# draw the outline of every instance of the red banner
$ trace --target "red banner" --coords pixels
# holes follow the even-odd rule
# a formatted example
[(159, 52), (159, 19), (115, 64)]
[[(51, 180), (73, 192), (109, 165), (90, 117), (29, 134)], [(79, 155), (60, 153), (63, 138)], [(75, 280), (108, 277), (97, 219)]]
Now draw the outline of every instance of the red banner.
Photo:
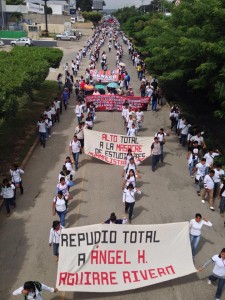
[(121, 111), (124, 103), (126, 99), (130, 105), (131, 104), (133, 109), (138, 110), (136, 109), (140, 108), (145, 111), (147, 110), (147, 107), (149, 103), (150, 99), (149, 97), (128, 96), (113, 95), (97, 95), (93, 96), (87, 96), (86, 98), (87, 106), (89, 106), (92, 102), (95, 106), (96, 111)]
[(102, 70), (92, 69), (90, 73), (93, 78), (94, 81), (101, 81), (103, 83), (114, 82), (118, 82), (119, 80), (119, 70), (117, 69), (109, 71), (111, 70), (104, 71)]

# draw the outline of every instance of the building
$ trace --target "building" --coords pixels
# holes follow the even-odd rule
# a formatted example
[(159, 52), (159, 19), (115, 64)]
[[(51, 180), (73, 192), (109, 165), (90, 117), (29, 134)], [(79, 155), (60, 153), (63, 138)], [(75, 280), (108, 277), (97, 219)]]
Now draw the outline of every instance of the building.
[(6, 1), (4, 0), (0, 0), (0, 25), (1, 29), (4, 29), (5, 28), (6, 18)]
[(103, 10), (103, 7), (104, 1), (98, 0), (93, 0), (93, 10), (97, 10), (98, 11)]

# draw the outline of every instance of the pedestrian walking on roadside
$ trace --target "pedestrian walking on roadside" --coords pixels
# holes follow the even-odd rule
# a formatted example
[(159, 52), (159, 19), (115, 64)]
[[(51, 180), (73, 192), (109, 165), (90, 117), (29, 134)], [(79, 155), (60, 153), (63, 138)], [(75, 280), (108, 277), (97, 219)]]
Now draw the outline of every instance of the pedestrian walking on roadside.
[(67, 210), (67, 201), (69, 200), (66, 200), (64, 194), (63, 196), (63, 191), (59, 190), (57, 193), (57, 197), (56, 195), (53, 200), (52, 210), (52, 214), (54, 217), (56, 213), (57, 213), (60, 219), (60, 222), (63, 227), (65, 227), (65, 218)]
[(216, 300), (220, 300), (225, 282), (225, 248), (223, 248), (218, 256), (218, 254), (217, 254), (212, 257), (211, 258), (211, 259), (206, 262), (205, 263), (205, 264), (198, 268), (199, 273), (200, 272), (213, 263), (215, 264), (211, 275), (208, 278), (208, 284), (210, 285), (218, 280), (218, 284), (215, 296)]
[(215, 174), (215, 172), (214, 170), (210, 170), (209, 174), (207, 174), (204, 178), (204, 182), (203, 180), (204, 185), (204, 189), (202, 191), (202, 202), (204, 205), (205, 201), (205, 196), (208, 195), (209, 199), (209, 209), (213, 211), (215, 211), (213, 204), (213, 196), (214, 186), (214, 182), (213, 178)]
[(40, 142), (43, 147), (44, 148), (45, 148), (46, 138), (46, 124), (44, 118), (42, 116), (39, 119), (38, 123), (37, 121), (38, 132), (39, 130), (39, 136)]
[[(219, 191), (218, 198), (220, 198), (220, 204), (219, 206), (220, 210), (220, 214), (222, 218), (224, 218), (225, 208), (225, 176), (222, 176), (221, 181), (220, 189)], [(225, 226), (225, 221), (224, 223), (224, 228)]]
[(161, 153), (161, 149), (159, 139), (160, 138), (156, 137), (155, 136), (154, 141), (151, 146), (152, 165), (152, 171), (155, 172), (157, 165), (160, 159)]
[(63, 228), (63, 227), (60, 223), (60, 221), (56, 220), (53, 222), (52, 228), (50, 230), (49, 239), (49, 243), (50, 247), (53, 246), (53, 254), (56, 258), (56, 261), (58, 261), (59, 251), (59, 246), (61, 231)]
[(62, 86), (62, 78), (63, 74), (59, 73), (57, 77), (58, 88), (61, 92)]
[(193, 176), (196, 171), (195, 182), (197, 195), (200, 196), (200, 192), (202, 187), (204, 178), (206, 173), (206, 171), (208, 167), (208, 165), (206, 165), (206, 159), (202, 157), (201, 162), (197, 163), (195, 168), (193, 170), (192, 174)]
[(9, 217), (11, 213), (10, 208), (11, 205), (14, 209), (16, 206), (14, 195), (15, 186), (6, 178), (2, 181), (1, 195), (3, 198), (7, 213), (7, 217)]
[(224, 174), (225, 174), (223, 169), (222, 168), (222, 164), (218, 163), (217, 163), (214, 169), (215, 173), (214, 178), (213, 176), (214, 184), (213, 199), (214, 199), (219, 196), (219, 192), (220, 188), (221, 180), (224, 176)]
[(196, 254), (197, 247), (201, 237), (201, 230), (203, 225), (205, 225), (211, 227), (212, 225), (212, 223), (208, 220), (206, 218), (202, 218), (202, 216), (200, 213), (196, 213), (195, 218), (191, 220), (189, 224), (190, 234), (190, 238), (192, 253), (192, 257), (194, 258)]
[(161, 152), (160, 157), (162, 163), (164, 158), (163, 155), (163, 147), (166, 141), (165, 136), (169, 135), (163, 131), (165, 130), (162, 128), (160, 128), (159, 133), (158, 131), (155, 135), (156, 138), (157, 136), (160, 144), (160, 150)]
[(123, 196), (123, 202), (125, 206), (125, 211), (126, 215), (128, 212), (129, 216), (129, 223), (131, 223), (131, 220), (133, 216), (133, 210), (135, 203), (135, 194), (141, 194), (141, 191), (136, 188), (133, 187), (132, 183), (130, 183), (124, 191)]
[(70, 153), (73, 157), (75, 165), (75, 169), (77, 172), (78, 168), (79, 158), (80, 151), (84, 151), (83, 150), (81, 146), (81, 144), (76, 135), (74, 135), (73, 141), (71, 141), (69, 145), (69, 149)]
[(81, 153), (82, 155), (82, 150), (84, 147), (84, 128), (83, 123), (79, 123), (77, 127), (75, 129), (75, 134), (77, 137), (78, 141), (80, 141), (81, 145), (80, 155)]
[(40, 293), (44, 290), (52, 293), (56, 293), (58, 291), (57, 288), (49, 287), (44, 284), (37, 281), (28, 281), (24, 283), (25, 284), (13, 292), (13, 296), (22, 295), (23, 295), (25, 300), (43, 300), (42, 294)]
[(11, 181), (14, 185), (15, 187), (15, 191), (14, 189), (15, 194), (14, 197), (16, 197), (16, 189), (19, 188), (20, 190), (21, 195), (23, 194), (24, 188), (23, 189), (21, 174), (24, 174), (24, 171), (23, 170), (19, 168), (17, 164), (13, 164), (10, 170), (11, 177), (12, 177)]

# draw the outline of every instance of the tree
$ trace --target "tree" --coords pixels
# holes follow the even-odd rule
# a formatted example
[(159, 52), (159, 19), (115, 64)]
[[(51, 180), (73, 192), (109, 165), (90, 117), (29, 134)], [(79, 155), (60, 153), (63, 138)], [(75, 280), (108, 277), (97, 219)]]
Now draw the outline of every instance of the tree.
[(102, 14), (98, 12), (92, 11), (94, 12), (82, 12), (82, 16), (83, 16), (85, 20), (87, 20), (91, 21), (94, 25), (95, 26), (97, 26), (98, 22), (101, 20), (102, 16)]
[(53, 11), (51, 7), (47, 6), (46, 8), (47, 10), (47, 14), (50, 15), (54, 12)]
[(79, 7), (82, 12), (86, 11), (87, 12), (92, 11), (92, 8), (93, 4), (92, 0), (77, 0), (76, 5), (78, 9)]

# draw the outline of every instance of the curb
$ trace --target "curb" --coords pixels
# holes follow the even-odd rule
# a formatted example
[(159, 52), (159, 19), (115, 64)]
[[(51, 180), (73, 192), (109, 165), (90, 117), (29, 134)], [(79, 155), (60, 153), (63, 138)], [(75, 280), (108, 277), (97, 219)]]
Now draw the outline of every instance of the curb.
[[(21, 166), (21, 167), (23, 170), (30, 159), (32, 155), (38, 144), (39, 140), (39, 138), (37, 137), (34, 142), (33, 144), (30, 148), (28, 152), (25, 157), (20, 166)], [(4, 203), (4, 200), (0, 200), (0, 210), (1, 210)]]

